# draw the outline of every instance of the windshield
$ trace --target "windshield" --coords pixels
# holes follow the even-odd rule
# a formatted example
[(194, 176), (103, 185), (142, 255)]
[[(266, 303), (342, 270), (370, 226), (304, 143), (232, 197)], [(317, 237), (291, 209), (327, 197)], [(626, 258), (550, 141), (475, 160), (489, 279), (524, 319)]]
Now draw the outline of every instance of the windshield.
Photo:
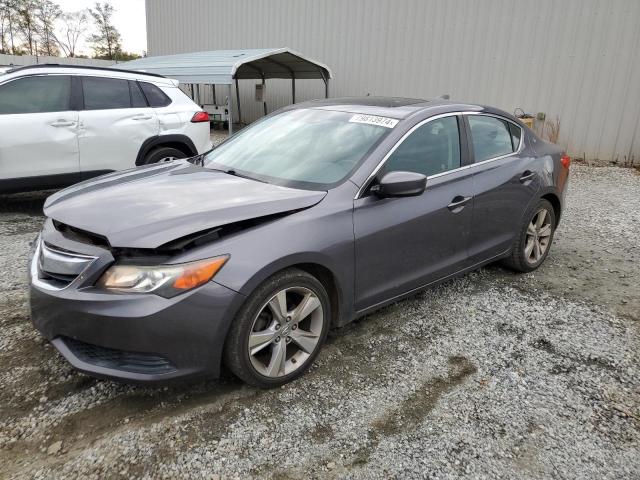
[(344, 180), (359, 164), (369, 150), (391, 130), (387, 127), (363, 122), (358, 119), (363, 116), (350, 113), (309, 109), (301, 109), (285, 112), (265, 119), (243, 130), (206, 155), (204, 165), (209, 168), (220, 169), (270, 183), (298, 188), (313, 189), (325, 189)]

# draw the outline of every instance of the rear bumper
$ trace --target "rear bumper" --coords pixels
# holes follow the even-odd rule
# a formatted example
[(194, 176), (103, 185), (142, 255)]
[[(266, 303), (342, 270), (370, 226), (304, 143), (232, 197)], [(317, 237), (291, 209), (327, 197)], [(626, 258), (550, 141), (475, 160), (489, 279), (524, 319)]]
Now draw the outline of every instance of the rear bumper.
[(153, 383), (203, 376), (219, 376), (221, 356), (228, 328), (237, 310), (244, 300), (244, 296), (214, 282), (210, 282), (191, 292), (168, 299), (153, 295), (122, 295), (106, 293), (90, 288), (84, 289), (67, 288), (60, 290), (45, 289), (32, 280), (30, 288), (30, 304), (32, 321), (37, 330), (54, 345), (67, 361), (77, 369), (91, 375), (130, 382)]

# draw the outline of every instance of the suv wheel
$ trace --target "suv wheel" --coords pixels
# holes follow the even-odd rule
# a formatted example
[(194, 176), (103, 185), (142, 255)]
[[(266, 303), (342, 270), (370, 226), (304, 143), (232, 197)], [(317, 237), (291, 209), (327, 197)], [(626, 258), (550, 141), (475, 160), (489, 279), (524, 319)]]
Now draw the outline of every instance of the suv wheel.
[(187, 155), (182, 151), (172, 147), (158, 147), (148, 152), (144, 159), (142, 163), (144, 165), (166, 162), (171, 161), (176, 159), (187, 158)]
[(331, 311), (329, 297), (323, 285), (312, 275), (297, 269), (290, 269), (274, 275), (257, 288), (239, 312), (232, 325), (225, 344), (224, 356), (225, 364), (235, 375), (251, 385), (263, 388), (273, 388), (287, 383), (303, 374), (309, 367), (317, 356), (326, 337), (331, 319)]

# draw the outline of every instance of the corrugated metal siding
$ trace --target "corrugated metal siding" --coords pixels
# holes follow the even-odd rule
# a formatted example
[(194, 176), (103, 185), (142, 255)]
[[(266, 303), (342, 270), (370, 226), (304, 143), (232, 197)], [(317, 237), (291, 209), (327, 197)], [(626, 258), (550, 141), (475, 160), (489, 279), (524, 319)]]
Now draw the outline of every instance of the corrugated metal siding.
[[(464, 0), (274, 0), (267, 2), (244, 0), (193, 0), (186, 2), (171, 0), (146, 0), (149, 54), (155, 55), (212, 49), (290, 47), (329, 65), (334, 74), (331, 96), (364, 95), (390, 95), (428, 98), (448, 93), (452, 99), (490, 104), (512, 112), (518, 106), (531, 113), (545, 112), (548, 120), (561, 118), (560, 142), (571, 154), (593, 159), (626, 161), (631, 157), (640, 162), (640, 0), (488, 0), (471, 2)], [(291, 102), (289, 81), (268, 81), (267, 98), (270, 111)], [(261, 115), (262, 106), (253, 99), (253, 81), (241, 82), (243, 117), (253, 119)], [(297, 89), (298, 100), (323, 96), (322, 81), (301, 81)]]

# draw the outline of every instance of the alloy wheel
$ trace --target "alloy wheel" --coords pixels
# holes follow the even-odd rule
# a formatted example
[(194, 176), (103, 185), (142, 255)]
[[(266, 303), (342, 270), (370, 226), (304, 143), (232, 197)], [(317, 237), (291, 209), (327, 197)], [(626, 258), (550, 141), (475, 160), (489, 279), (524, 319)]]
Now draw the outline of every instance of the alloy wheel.
[(325, 317), (321, 301), (313, 291), (304, 287), (289, 287), (279, 291), (263, 306), (253, 322), (248, 341), (248, 351), (251, 362), (256, 371), (265, 376), (273, 378), (289, 375), (303, 366), (308, 358), (317, 348), (323, 329)]
[(527, 228), (524, 252), (526, 260), (530, 264), (536, 264), (543, 258), (549, 247), (552, 233), (551, 214), (544, 208), (537, 211), (533, 217)]

